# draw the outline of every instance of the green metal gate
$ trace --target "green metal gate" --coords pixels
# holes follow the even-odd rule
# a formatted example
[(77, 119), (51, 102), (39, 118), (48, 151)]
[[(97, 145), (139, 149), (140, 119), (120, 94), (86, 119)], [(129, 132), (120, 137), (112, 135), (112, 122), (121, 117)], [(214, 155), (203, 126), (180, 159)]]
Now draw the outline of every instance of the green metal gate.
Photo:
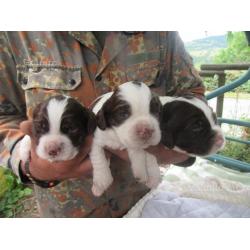
[[(250, 172), (250, 164), (245, 162), (241, 161), (228, 157), (223, 156), (218, 154), (213, 155), (205, 158), (207, 159), (214, 162), (219, 163), (225, 166), (239, 171), (246, 172)], [(220, 96), (227, 92), (232, 90), (244, 84), (249, 80), (250, 80), (250, 67), (249, 67), (246, 73), (242, 76), (234, 81), (219, 88), (212, 92), (207, 95), (206, 94), (206, 99), (209, 100), (216, 97)], [(218, 121), (220, 124), (224, 123), (233, 125), (242, 126), (250, 128), (250, 122), (242, 121), (240, 120), (228, 119), (220, 117), (219, 116)], [(227, 135), (226, 140), (233, 141), (250, 145), (250, 141), (243, 140), (238, 138), (228, 137)], [(220, 67), (219, 68), (224, 65), (209, 65), (215, 67), (213, 68), (218, 70), (218, 66)], [(207, 67), (202, 67), (205, 68)]]

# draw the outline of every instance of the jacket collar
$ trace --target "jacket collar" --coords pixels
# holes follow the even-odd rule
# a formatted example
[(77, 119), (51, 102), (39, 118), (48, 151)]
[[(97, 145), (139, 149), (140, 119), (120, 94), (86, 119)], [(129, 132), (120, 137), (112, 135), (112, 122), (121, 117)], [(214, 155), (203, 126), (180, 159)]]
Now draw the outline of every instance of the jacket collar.
[(127, 47), (128, 41), (127, 36), (121, 32), (110, 32), (106, 39), (105, 44), (103, 49), (100, 63), (97, 70), (97, 76), (102, 73), (102, 72), (105, 68), (121, 51), (126, 45)]
[(73, 31), (68, 33), (72, 36), (82, 44), (87, 47), (91, 50), (100, 58), (101, 56), (102, 51), (101, 47), (98, 42), (93, 33), (88, 31), (87, 32), (79, 31)]
[(105, 68), (119, 53), (127, 44), (128, 42), (127, 35), (123, 32), (110, 32), (106, 38), (103, 50), (92, 32), (70, 32), (70, 36), (71, 35), (81, 43), (85, 46), (92, 50), (100, 59), (100, 62), (97, 71), (96, 76), (100, 75)]

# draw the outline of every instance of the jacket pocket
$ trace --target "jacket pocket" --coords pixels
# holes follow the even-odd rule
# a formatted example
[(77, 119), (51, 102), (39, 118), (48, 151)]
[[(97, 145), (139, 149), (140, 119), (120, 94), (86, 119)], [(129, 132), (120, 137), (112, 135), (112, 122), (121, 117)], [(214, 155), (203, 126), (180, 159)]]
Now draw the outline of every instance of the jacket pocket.
[(161, 69), (159, 61), (155, 61), (153, 62), (149, 62), (143, 63), (127, 66), (126, 71), (126, 76), (128, 80), (128, 81), (137, 80), (145, 83), (149, 86), (153, 85), (155, 82), (159, 74), (160, 69)]
[(27, 115), (30, 116), (35, 106), (50, 97), (54, 95), (62, 94), (71, 95), (70, 92), (75, 89), (80, 85), (82, 81), (81, 77), (81, 67), (67, 67), (59, 65), (50, 64), (46, 65), (28, 64), (30, 65), (21, 65), (17, 66), (17, 80), (20, 85), (25, 92)]

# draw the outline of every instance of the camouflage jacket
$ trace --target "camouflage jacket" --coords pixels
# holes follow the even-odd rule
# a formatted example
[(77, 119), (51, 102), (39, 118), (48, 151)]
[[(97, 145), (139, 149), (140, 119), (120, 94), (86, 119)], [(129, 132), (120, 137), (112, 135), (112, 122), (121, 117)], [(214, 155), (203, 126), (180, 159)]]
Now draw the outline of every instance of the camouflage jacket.
[[(204, 95), (204, 88), (200, 78), (193, 66), (191, 57), (187, 54), (177, 32), (109, 32), (102, 45), (92, 32), (0, 32), (0, 165), (12, 167), (14, 172), (18, 174), (19, 157), (14, 149), (23, 135), (19, 130), (19, 123), (31, 116), (34, 106), (49, 96), (61, 93), (73, 96), (84, 105), (88, 106), (99, 95), (111, 90), (120, 84), (132, 80), (141, 80), (150, 86), (152, 90), (163, 95), (172, 95), (184, 92), (191, 92), (197, 95)], [(90, 190), (92, 179), (67, 180), (57, 186), (46, 190), (36, 187), (36, 191), (42, 216), (51, 217), (113, 217), (122, 216), (143, 195), (148, 191), (144, 186), (135, 182), (133, 178), (129, 167), (122, 167), (123, 163), (114, 158), (112, 169), (115, 180), (111, 188), (100, 198), (93, 197)]]

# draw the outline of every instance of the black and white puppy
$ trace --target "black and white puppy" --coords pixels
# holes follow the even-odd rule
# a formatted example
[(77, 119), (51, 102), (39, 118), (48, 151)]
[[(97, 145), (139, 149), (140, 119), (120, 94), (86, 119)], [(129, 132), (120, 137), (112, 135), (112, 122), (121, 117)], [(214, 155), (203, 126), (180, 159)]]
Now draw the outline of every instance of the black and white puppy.
[[(144, 83), (136, 82), (128, 82), (119, 86), (117, 90), (106, 94), (100, 97), (96, 102), (93, 111), (96, 114), (98, 127), (94, 134), (94, 139), (90, 156), (93, 167), (93, 184), (92, 191), (94, 195), (99, 196), (109, 187), (113, 180), (109, 166), (109, 161), (105, 158), (104, 147), (109, 147), (113, 149), (127, 149), (131, 164), (134, 176), (151, 187), (156, 186), (160, 180), (160, 175), (157, 163), (146, 167), (147, 158), (146, 160), (144, 149), (151, 145), (156, 145), (160, 142), (161, 134), (159, 124), (159, 117), (161, 109), (161, 104), (158, 97), (153, 96), (149, 88)], [(149, 153), (147, 157), (152, 157)]]
[[(36, 145), (36, 152), (38, 156), (51, 162), (62, 161), (73, 159), (79, 151), (79, 149), (84, 142), (86, 136), (93, 133), (96, 127), (96, 120), (94, 114), (74, 99), (68, 96), (60, 95), (49, 98), (34, 108), (33, 116), (32, 133), (33, 133)], [(27, 135), (21, 140), (20, 151), (19, 150), (20, 156), (23, 161), (27, 160), (29, 156), (31, 145), (30, 137)]]
[(211, 108), (203, 101), (195, 97), (190, 96), (176, 97), (167, 97), (160, 97), (161, 102), (163, 105), (161, 117), (161, 131), (162, 135), (161, 142), (167, 147), (176, 151), (182, 152), (192, 156), (207, 156), (215, 153), (219, 150), (222, 149), (225, 143), (225, 139), (221, 129), (217, 122), (216, 116)]

